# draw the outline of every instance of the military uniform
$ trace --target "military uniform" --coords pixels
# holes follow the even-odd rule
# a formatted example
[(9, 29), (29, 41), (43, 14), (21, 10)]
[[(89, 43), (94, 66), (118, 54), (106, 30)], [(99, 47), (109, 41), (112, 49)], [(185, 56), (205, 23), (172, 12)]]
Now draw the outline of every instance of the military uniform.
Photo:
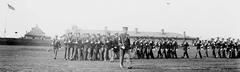
[(158, 53), (157, 58), (163, 58), (162, 49), (163, 49), (163, 45), (161, 41), (160, 40), (157, 44), (158, 49)]
[(167, 58), (171, 58), (172, 57), (171, 52), (172, 54), (171, 50), (172, 52), (172, 45), (171, 41), (168, 41), (167, 44)]
[(228, 54), (229, 55), (228, 58), (235, 58), (235, 44), (231, 41), (229, 45), (229, 49), (230, 47)]
[(104, 52), (106, 45), (106, 43), (105, 36), (101, 36), (100, 39), (102, 45), (101, 46), (99, 50), (99, 58), (100, 60), (104, 60)]
[(144, 41), (143, 50), (143, 56), (144, 58), (147, 57), (147, 49), (149, 45), (148, 41), (146, 40)]
[(148, 43), (147, 50), (146, 58), (149, 59), (149, 55), (153, 60), (154, 58), (154, 56), (152, 51), (154, 44), (154, 43), (151, 39)]
[(178, 45), (176, 41), (173, 41), (173, 45), (172, 43), (173, 47), (172, 54), (173, 52), (172, 56), (173, 54), (173, 58), (178, 58), (177, 53), (177, 51)]
[(189, 57), (188, 53), (188, 49), (189, 45), (188, 42), (184, 42), (182, 45), (184, 53), (183, 54), (182, 58), (184, 58), (186, 56), (188, 59)]
[(216, 46), (218, 51), (217, 54), (218, 52), (218, 57), (221, 58), (222, 58), (221, 50), (222, 48), (221, 42), (218, 40), (216, 42)]
[(89, 43), (88, 47), (88, 51), (87, 49), (88, 53), (88, 60), (92, 60), (93, 55), (93, 51), (95, 47), (95, 44), (94, 37), (93, 37), (89, 38), (90, 43), (89, 41), (88, 45)]
[(78, 40), (77, 36), (74, 36), (73, 43), (72, 41), (73, 45), (73, 49), (72, 47), (73, 51), (72, 49), (72, 55), (71, 59), (74, 60), (78, 59), (77, 58), (77, 54), (78, 44)]
[(237, 58), (240, 58), (240, 42), (238, 40), (237, 45)]
[(107, 37), (104, 37), (105, 42), (104, 45), (104, 61), (107, 61), (109, 58), (109, 50), (111, 46), (110, 36), (105, 36)]
[(114, 43), (115, 45), (114, 40), (114, 36), (110, 36), (109, 43), (108, 42), (109, 52), (109, 57), (111, 62), (115, 61), (114, 60), (115, 55), (114, 48), (115, 50), (114, 46), (115, 47)]
[(209, 45), (208, 41), (205, 41), (203, 48), (204, 47), (206, 57), (208, 57), (208, 49)]
[(130, 54), (130, 42), (129, 35), (127, 33), (127, 28), (125, 27), (123, 27), (123, 29), (125, 32), (121, 34), (120, 33), (119, 39), (119, 43), (120, 49), (119, 47), (120, 51), (120, 67), (123, 68), (124, 56), (126, 53), (127, 57), (127, 61), (129, 65), (128, 69), (129, 68), (131, 68), (131, 61), (130, 57), (131, 59)]
[(65, 60), (70, 59), (70, 50), (72, 47), (72, 38), (71, 34), (67, 34), (69, 35), (66, 37), (64, 42), (65, 46), (65, 55), (64, 56)]
[(83, 44), (84, 48), (83, 49), (83, 57), (84, 55), (83, 59), (86, 60), (88, 60), (90, 57), (89, 58), (90, 54), (88, 51), (90, 47), (91, 43), (90, 45), (91, 42), (89, 38), (90, 37), (84, 37)]
[(98, 60), (99, 59), (98, 54), (99, 56), (99, 50), (102, 46), (102, 44), (99, 37), (98, 36), (95, 40), (95, 47), (93, 51), (93, 60)]
[(79, 60), (83, 60), (83, 47), (82, 38), (78, 37), (78, 41), (77, 44), (78, 42), (77, 47), (78, 45), (77, 50), (77, 57)]
[(139, 40), (138, 40), (136, 41), (135, 42), (136, 54), (138, 59), (142, 58), (141, 57), (141, 53), (140, 42)]
[(142, 60), (144, 57), (144, 43), (143, 42), (145, 41), (142, 40), (140, 41), (138, 46), (140, 50), (139, 51), (141, 52), (139, 54), (141, 55), (139, 55)]
[(214, 41), (213, 40), (210, 44), (210, 45), (212, 49), (212, 54), (214, 57), (215, 58), (216, 58), (216, 54), (215, 50), (216, 52), (215, 48), (216, 50), (216, 45)]
[(221, 44), (221, 53), (222, 57), (221, 55), (222, 58), (226, 58), (226, 52), (227, 46), (227, 42), (222, 41)]
[(163, 53), (165, 58), (168, 58), (167, 51), (167, 41), (164, 41), (163, 44)]
[(53, 41), (52, 43), (53, 45), (54, 58), (55, 60), (57, 56), (57, 52), (60, 47), (61, 49), (61, 45), (60, 40), (59, 42), (57, 35), (56, 37)]
[(196, 41), (198, 42), (194, 43), (194, 46), (196, 46), (197, 51), (195, 55), (195, 58), (197, 58), (197, 54), (199, 54), (199, 57), (202, 58), (201, 51), (201, 45), (202, 47), (201, 41)]

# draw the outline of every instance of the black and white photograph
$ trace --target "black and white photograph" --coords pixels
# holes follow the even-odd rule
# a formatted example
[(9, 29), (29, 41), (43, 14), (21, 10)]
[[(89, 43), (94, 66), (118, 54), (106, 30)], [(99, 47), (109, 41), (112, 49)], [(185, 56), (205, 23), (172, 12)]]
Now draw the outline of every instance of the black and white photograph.
[(240, 72), (240, 0), (0, 0), (0, 72)]

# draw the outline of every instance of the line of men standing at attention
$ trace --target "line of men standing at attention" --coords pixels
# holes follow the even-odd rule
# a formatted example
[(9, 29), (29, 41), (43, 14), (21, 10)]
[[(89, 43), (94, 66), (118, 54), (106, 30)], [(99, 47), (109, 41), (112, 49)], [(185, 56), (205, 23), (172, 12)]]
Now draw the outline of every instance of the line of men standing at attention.
[[(119, 58), (120, 54), (118, 53), (120, 53), (119, 49), (121, 48), (120, 44), (124, 41), (121, 41), (120, 36), (118, 33), (113, 34), (115, 35), (110, 35), (110, 33), (105, 34), (107, 35), (94, 34), (84, 33), (86, 34), (74, 33), (68, 33), (68, 34), (64, 36), (63, 44), (65, 45), (65, 53), (64, 58), (67, 60), (90, 60), (94, 61), (97, 60), (101, 60), (108, 61), (106, 60), (114, 61), (114, 59)], [(161, 39), (155, 40), (148, 38), (149, 39), (143, 38), (136, 38), (138, 39), (134, 39), (132, 43), (130, 45), (130, 38), (128, 45), (129, 51), (135, 55), (133, 56), (139, 59), (145, 59), (153, 58), (151, 59), (158, 58), (167, 58), (165, 59), (172, 58), (178, 58), (177, 51), (177, 50), (180, 46), (183, 50), (183, 54), (181, 58), (185, 58), (183, 57), (189, 58), (188, 52), (190, 48), (191, 45), (186, 41), (185, 40), (182, 44), (178, 44), (177, 40), (171, 39)], [(195, 58), (198, 56), (203, 59), (201, 51), (204, 51), (205, 57), (209, 57), (209, 50), (211, 51), (213, 57), (216, 58), (240, 58), (240, 40), (231, 39), (231, 38), (226, 39), (222, 38), (222, 39), (218, 38), (214, 39), (209, 40), (197, 40), (192, 44), (194, 45), (196, 49), (196, 53)], [(54, 40), (54, 52), (55, 56), (54, 59), (56, 59), (57, 53), (57, 49), (62, 46), (61, 45), (60, 41)], [(157, 50), (157, 57), (154, 56), (154, 50)]]

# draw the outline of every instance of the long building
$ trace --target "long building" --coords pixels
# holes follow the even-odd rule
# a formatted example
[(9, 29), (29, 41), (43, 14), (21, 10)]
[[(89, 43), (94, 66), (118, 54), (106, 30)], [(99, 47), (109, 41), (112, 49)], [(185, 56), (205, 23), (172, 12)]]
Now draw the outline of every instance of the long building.
[[(190, 43), (191, 45), (196, 39), (197, 41), (198, 37), (194, 37), (188, 36), (187, 37), (186, 32), (181, 33), (183, 34), (171, 32), (165, 32), (163, 28), (160, 32), (142, 32), (138, 31), (138, 28), (135, 28), (135, 30), (129, 30), (128, 33), (130, 35), (131, 41), (132, 41), (137, 38), (143, 38), (158, 39), (173, 39), (177, 40), (178, 43), (183, 43), (181, 42), (186, 41)], [(106, 32), (111, 33), (109, 34), (122, 33), (122, 31), (111, 31), (107, 29), (107, 28), (106, 26), (104, 30), (85, 30), (77, 29), (79, 28), (75, 26), (71, 29), (67, 30), (69, 32), (78, 32), (83, 33), (98, 34), (106, 34)]]

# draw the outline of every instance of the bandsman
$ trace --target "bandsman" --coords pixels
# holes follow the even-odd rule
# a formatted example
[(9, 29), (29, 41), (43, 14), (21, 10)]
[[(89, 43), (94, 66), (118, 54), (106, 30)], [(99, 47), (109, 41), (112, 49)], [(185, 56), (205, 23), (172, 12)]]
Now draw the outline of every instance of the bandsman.
[(187, 41), (185, 41), (185, 43), (184, 41), (182, 45), (184, 53), (183, 54), (182, 58), (184, 58), (186, 56), (188, 59), (189, 57), (188, 53), (189, 45)]
[(157, 44), (158, 49), (158, 53), (157, 58), (163, 58), (162, 50), (163, 46), (162, 41), (158, 41)]
[(195, 42), (194, 45), (195, 46), (196, 46), (197, 51), (195, 55), (195, 57), (196, 59), (198, 54), (200, 58), (202, 58), (201, 51), (201, 47), (202, 45), (200, 40), (199, 40)]
[(175, 40), (172, 42), (173, 44), (172, 43), (173, 47), (172, 53), (174, 54), (172, 54), (173, 58), (177, 59), (178, 58), (177, 54), (178, 44), (176, 40)]

